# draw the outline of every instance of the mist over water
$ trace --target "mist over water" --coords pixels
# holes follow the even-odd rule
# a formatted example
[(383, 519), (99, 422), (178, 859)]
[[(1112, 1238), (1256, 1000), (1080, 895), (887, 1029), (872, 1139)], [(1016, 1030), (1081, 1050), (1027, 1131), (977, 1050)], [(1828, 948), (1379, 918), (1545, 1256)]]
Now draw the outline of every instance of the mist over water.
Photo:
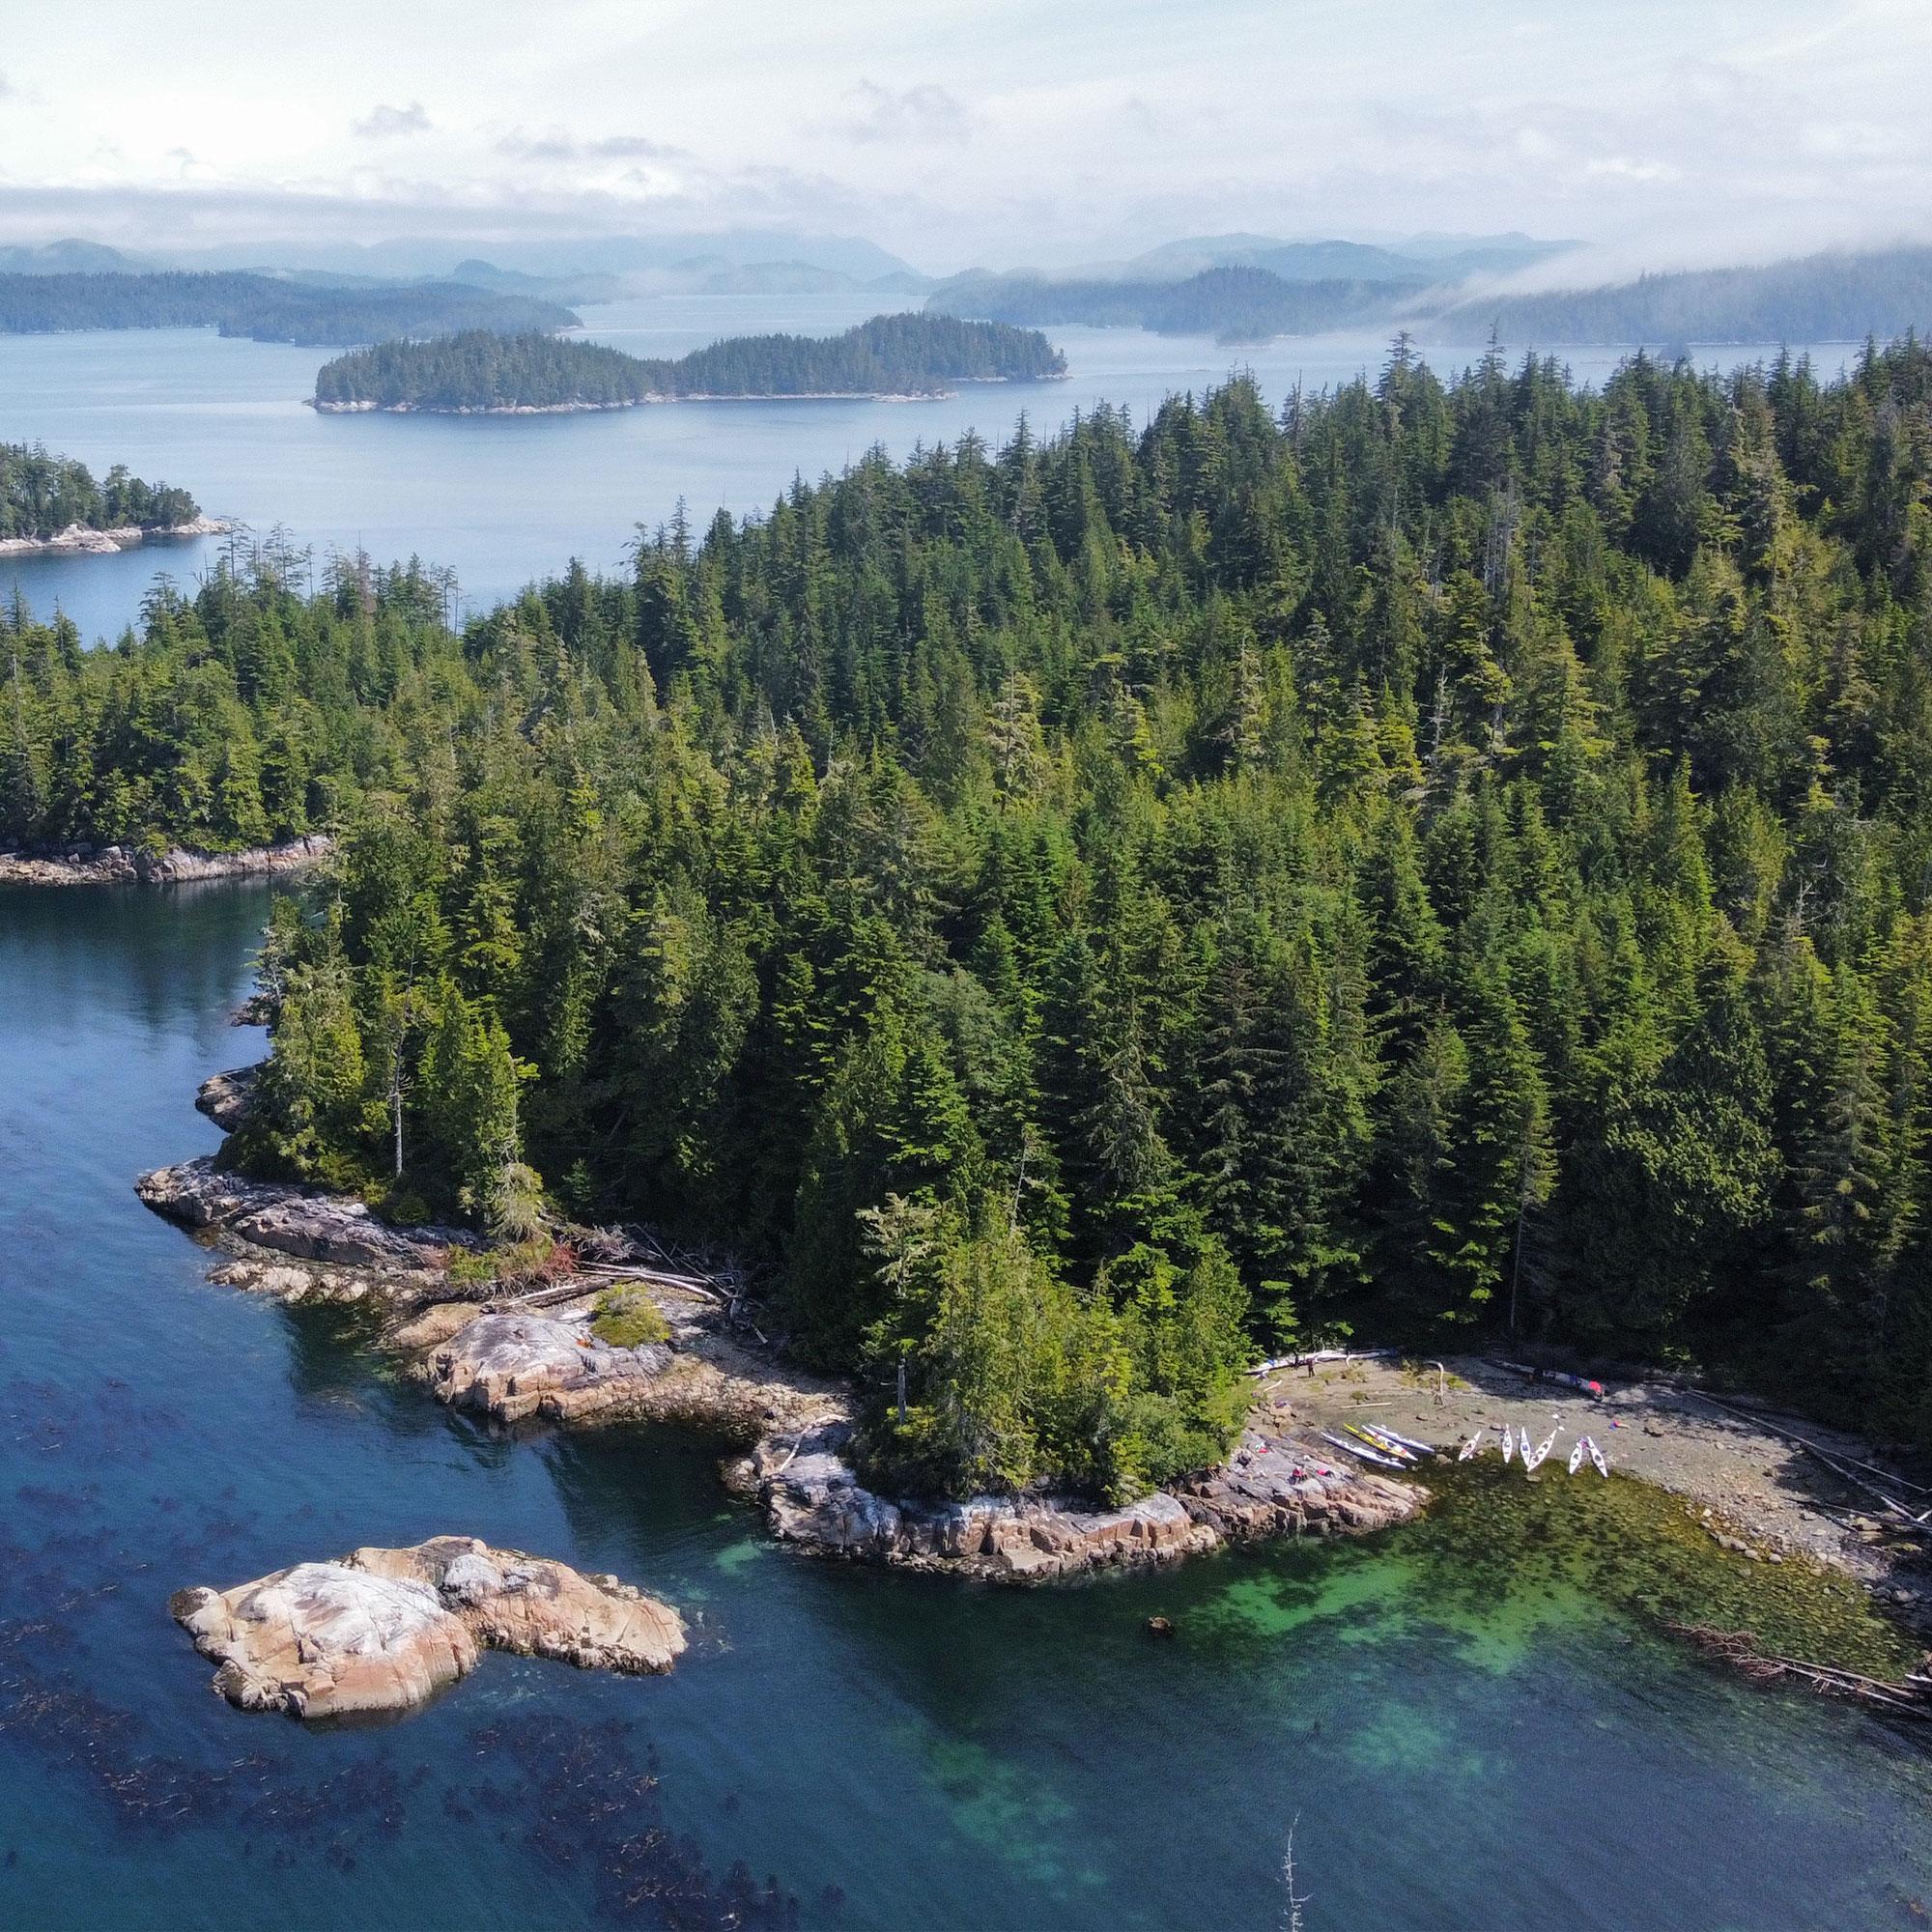
[[(1018, 1593), (803, 1559), (773, 1545), (717, 1481), (714, 1445), (664, 1429), (491, 1436), (404, 1381), (353, 1311), (289, 1309), (206, 1281), (207, 1253), (135, 1201), (134, 1174), (214, 1145), (190, 1100), (201, 1077), (259, 1053), (261, 1035), (229, 1027), (267, 895), (224, 886), (166, 892), (0, 890), (0, 1924), (79, 1926), (527, 1927), (661, 1922), (630, 1895), (680, 1898), (695, 1925), (734, 1900), (818, 1928), (1279, 1926), (1281, 1852), (1292, 1821), (1310, 1928), (1892, 1926), (1932, 1894), (1932, 1766), (1921, 1740), (1844, 1707), (1737, 1682), (1621, 1615), (1538, 1520), (1503, 1548), (1460, 1502), (1386, 1538), (1230, 1554), (1171, 1572)], [(310, 1729), (227, 1708), (164, 1605), (185, 1583), (232, 1584), (298, 1560), (440, 1532), (471, 1533), (632, 1579), (681, 1606), (697, 1640), (668, 1679), (624, 1679), (496, 1654), (426, 1713), (377, 1728)], [(1144, 1630), (1157, 1612), (1179, 1626), (1165, 1643)]]
[[(995, 446), (1008, 440), (1022, 410), (1040, 433), (1101, 402), (1126, 407), (1141, 424), (1169, 393), (1203, 390), (1245, 367), (1276, 408), (1297, 383), (1318, 389), (1378, 371), (1390, 350), (1387, 332), (1279, 339), (1265, 346), (1223, 347), (1205, 337), (1163, 337), (1140, 330), (1058, 327), (1046, 331), (1068, 358), (1069, 379), (1037, 385), (968, 385), (952, 397), (926, 402), (747, 401), (646, 406), (619, 412), (539, 416), (321, 415), (302, 404), (330, 351), (220, 338), (213, 330), (104, 331), (0, 338), (0, 440), (43, 442), (103, 472), (114, 463), (190, 490), (210, 515), (242, 520), (263, 534), (278, 524), (318, 555), (365, 549), (379, 564), (412, 557), (455, 571), (467, 608), (485, 608), (578, 557), (596, 572), (619, 570), (638, 527), (666, 522), (681, 497), (699, 531), (721, 505), (735, 517), (764, 512), (797, 474), (813, 481), (883, 445), (895, 458), (974, 429)], [(878, 296), (661, 298), (585, 308), (589, 336), (639, 355), (678, 355), (724, 336), (778, 331), (835, 333), (880, 310)], [(0, 598), (18, 587), (43, 617), (58, 603), (89, 640), (119, 636), (159, 570), (187, 586), (218, 557), (219, 539), (148, 545), (114, 556), (0, 557)], [(1623, 351), (1555, 348), (1579, 382), (1602, 383)], [(1417, 350), (1444, 376), (1480, 359), (1480, 344)], [(1775, 347), (1698, 352), (1722, 367), (1774, 355)], [(1839, 344), (1813, 351), (1822, 375), (1833, 373), (1854, 352)]]

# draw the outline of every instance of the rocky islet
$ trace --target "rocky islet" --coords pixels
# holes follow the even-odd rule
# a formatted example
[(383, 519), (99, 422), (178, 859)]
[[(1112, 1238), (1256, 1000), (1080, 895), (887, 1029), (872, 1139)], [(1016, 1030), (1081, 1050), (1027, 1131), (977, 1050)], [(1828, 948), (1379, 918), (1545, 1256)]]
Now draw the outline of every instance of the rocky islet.
[(633, 1674), (667, 1673), (687, 1645), (677, 1612), (612, 1577), (586, 1577), (564, 1564), (489, 1546), (476, 1538), (443, 1535), (408, 1548), (362, 1548), (338, 1560), (303, 1562), (225, 1591), (197, 1586), (177, 1592), (168, 1607), (204, 1656), (219, 1664), (212, 1687), (237, 1707), (317, 1719), (415, 1708), (469, 1672), (485, 1647)]

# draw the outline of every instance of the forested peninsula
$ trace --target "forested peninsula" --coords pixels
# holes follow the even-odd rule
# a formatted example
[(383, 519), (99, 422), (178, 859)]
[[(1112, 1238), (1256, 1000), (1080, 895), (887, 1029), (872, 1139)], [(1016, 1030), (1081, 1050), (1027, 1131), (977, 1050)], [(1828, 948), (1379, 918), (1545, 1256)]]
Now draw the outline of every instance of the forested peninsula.
[(876, 317), (834, 338), (781, 334), (722, 340), (676, 360), (637, 358), (606, 346), (535, 332), (504, 336), (475, 330), (435, 340), (385, 342), (337, 357), (318, 371), (313, 406), (326, 412), (377, 410), (476, 413), (613, 409), (653, 401), (760, 397), (922, 396), (940, 394), (956, 382), (1038, 381), (1065, 375), (1065, 360), (1039, 333), (997, 324), (904, 313)]
[(1246, 382), (1165, 406), (1139, 431), (1111, 410), (993, 452), (973, 439), (789, 491), (766, 518), (661, 531), (617, 582), (573, 571), (451, 635), (433, 578), (342, 565), (313, 601), (276, 556), (151, 599), (143, 634), (105, 653), (15, 612), (5, 628), (0, 824), (13, 838), (254, 843), (327, 824), (340, 847), (310, 898), (279, 903), (265, 945), (274, 1051), (232, 1152), (252, 1170), (356, 1189), (397, 1218), (464, 1212), (510, 1238), (540, 1189), (578, 1220), (639, 1219), (729, 1242), (778, 1270), (774, 1303), (795, 1353), (862, 1378), (867, 1459), (883, 1492), (1000, 1491), (1050, 1479), (1120, 1498), (1219, 1454), (1244, 1404), (1236, 1371), (1259, 1350), (1345, 1332), (1434, 1350), (1508, 1331), (1739, 1377), (1890, 1436), (1932, 1439), (1932, 353), (1904, 342), (1824, 386), (1793, 360), (1722, 378), (1638, 356), (1592, 393), (1547, 361), (1491, 358), (1447, 387), (1399, 350), (1377, 379), (1269, 410)]
[(467, 329), (502, 330), (549, 329), (576, 326), (580, 318), (558, 303), (526, 296), (495, 293), (451, 282), (388, 287), (321, 286), (248, 272), (0, 273), (0, 333), (41, 333), (92, 329), (167, 328), (213, 326), (224, 335), (270, 341), (329, 346)]
[(1874, 333), (1881, 338), (1932, 328), (1932, 248), (1906, 248), (1861, 255), (1838, 251), (1760, 267), (1649, 274), (1614, 287), (1485, 298), (1451, 307), (1417, 324), (1418, 334), (1435, 341), (1478, 340), (1493, 327), (1507, 339), (1535, 339), (1554, 342), (1673, 345), (1726, 342), (1858, 342)]
[(1304, 334), (1383, 321), (1406, 311), (1430, 283), (1421, 272), (1384, 281), (1354, 278), (1287, 279), (1264, 268), (1236, 265), (1213, 268), (1180, 280), (1052, 278), (1027, 273), (977, 275), (952, 282), (927, 298), (926, 313), (991, 318), (1013, 325), (1045, 326), (1074, 324), (1101, 327), (1139, 327), (1164, 334), (1213, 334), (1222, 344), (1264, 341), (1280, 334)]
[(64, 531), (150, 531), (179, 528), (198, 521), (200, 509), (188, 491), (132, 477), (124, 464), (114, 466), (99, 483), (79, 461), (50, 453), (39, 445), (0, 444), (0, 545), (46, 544)]

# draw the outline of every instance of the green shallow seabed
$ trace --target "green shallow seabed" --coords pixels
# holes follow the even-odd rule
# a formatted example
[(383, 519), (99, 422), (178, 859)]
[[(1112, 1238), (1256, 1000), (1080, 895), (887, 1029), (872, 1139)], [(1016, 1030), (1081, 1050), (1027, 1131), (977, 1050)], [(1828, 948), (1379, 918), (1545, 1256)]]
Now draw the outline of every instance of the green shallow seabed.
[(1387, 1613), (1451, 1630), (1462, 1638), (1465, 1662), (1500, 1673), (1514, 1667), (1543, 1631), (1633, 1617), (1656, 1626), (1694, 1625), (1751, 1634), (1762, 1652), (1894, 1681), (1916, 1665), (1923, 1652), (1876, 1608), (1866, 1589), (1849, 1577), (1794, 1555), (1776, 1566), (1719, 1548), (1685, 1499), (1636, 1478), (1547, 1468), (1530, 1479), (1494, 1458), (1429, 1470), (1430, 1506), (1417, 1519), (1357, 1545), (1320, 1545), (1320, 1558), (1235, 1579), (1192, 1613), (1217, 1633), (1271, 1637), (1378, 1603), (1383, 1614), (1361, 1628), (1364, 1641), (1386, 1641), (1400, 1633)]

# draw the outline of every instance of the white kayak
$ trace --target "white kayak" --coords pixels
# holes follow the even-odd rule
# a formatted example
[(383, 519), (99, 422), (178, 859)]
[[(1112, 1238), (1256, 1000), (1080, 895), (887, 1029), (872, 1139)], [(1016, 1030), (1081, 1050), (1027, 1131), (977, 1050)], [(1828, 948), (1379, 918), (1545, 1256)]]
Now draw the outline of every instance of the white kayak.
[(1530, 1459), (1533, 1452), (1530, 1438), (1526, 1427), (1520, 1429), (1520, 1435), (1519, 1451), (1526, 1468), (1530, 1466)]
[(1584, 1437), (1584, 1441), (1588, 1449), (1589, 1455), (1599, 1474), (1606, 1479), (1609, 1473), (1608, 1465), (1605, 1458), (1591, 1437)]
[(1586, 1452), (1588, 1445), (1588, 1437), (1579, 1437), (1568, 1459), (1568, 1473), (1573, 1476), (1577, 1473)]
[(1379, 1423), (1365, 1423), (1361, 1425), (1367, 1433), (1385, 1441), (1393, 1446), (1420, 1456), (1434, 1456), (1436, 1452), (1435, 1446), (1409, 1438)]
[(1561, 1431), (1553, 1431), (1532, 1454), (1525, 1449), (1524, 1459), (1525, 1472), (1532, 1472), (1538, 1468), (1551, 1451), (1557, 1435)]
[(1407, 1466), (1394, 1457), (1381, 1454), (1362, 1443), (1347, 1441), (1326, 1432), (1322, 1432), (1322, 1437), (1334, 1446), (1362, 1461), (1390, 1468), (1403, 1469)]
[(1479, 1431), (1464, 1443), (1459, 1453), (1458, 1462), (1465, 1462), (1475, 1457), (1482, 1443), (1484, 1432)]
[(1512, 1460), (1514, 1453), (1514, 1440), (1511, 1429), (1508, 1425), (1501, 1425), (1502, 1446), (1502, 1459), (1506, 1464)]

